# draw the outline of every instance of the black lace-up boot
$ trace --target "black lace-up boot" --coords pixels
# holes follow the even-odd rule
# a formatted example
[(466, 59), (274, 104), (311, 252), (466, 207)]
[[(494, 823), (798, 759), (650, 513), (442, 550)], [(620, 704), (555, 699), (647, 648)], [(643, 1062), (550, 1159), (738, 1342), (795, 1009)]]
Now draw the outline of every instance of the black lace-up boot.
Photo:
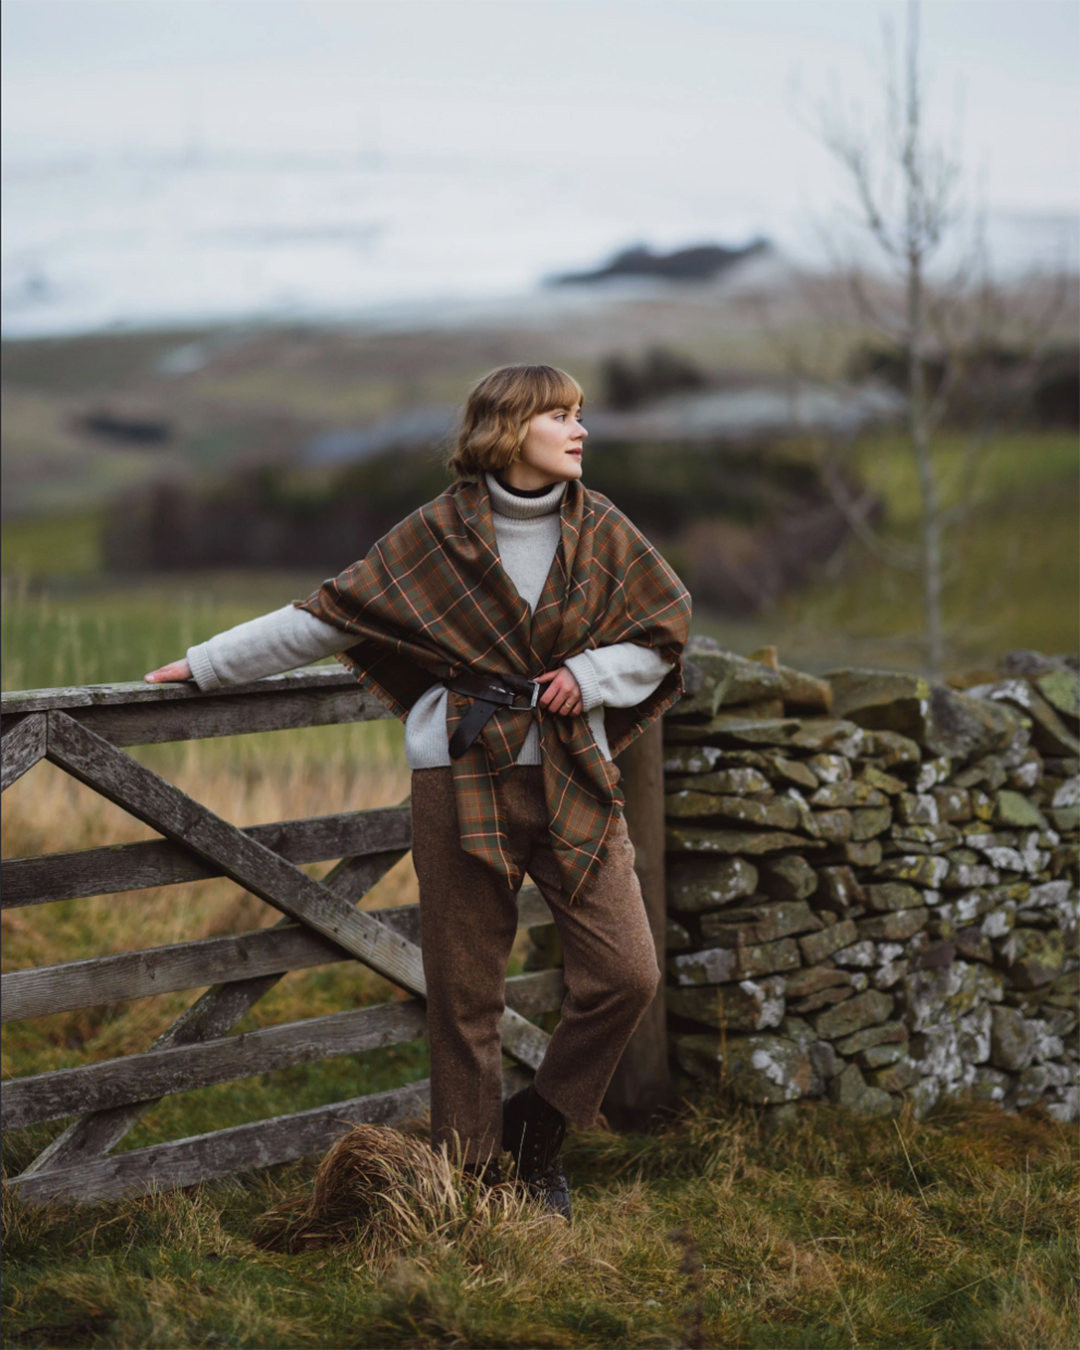
[(514, 1157), (519, 1179), (532, 1197), (568, 1221), (572, 1218), (568, 1183), (563, 1168), (560, 1151), (566, 1130), (565, 1118), (530, 1085), (512, 1096), (504, 1103), (503, 1120), (503, 1148)]
[(499, 1186), (502, 1182), (501, 1170), (498, 1161), (493, 1160), (485, 1162), (464, 1163), (463, 1171), (464, 1175), (481, 1187), (490, 1189)]

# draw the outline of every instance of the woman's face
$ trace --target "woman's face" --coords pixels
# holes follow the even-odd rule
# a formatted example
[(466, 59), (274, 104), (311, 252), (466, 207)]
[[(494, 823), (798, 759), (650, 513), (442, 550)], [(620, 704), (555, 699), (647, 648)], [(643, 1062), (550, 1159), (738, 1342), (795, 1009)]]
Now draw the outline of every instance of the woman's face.
[(581, 404), (557, 408), (535, 415), (529, 422), (518, 458), (504, 472), (504, 477), (511, 486), (524, 490), (530, 490), (580, 478), (582, 474), (583, 445), (588, 434), (581, 422)]

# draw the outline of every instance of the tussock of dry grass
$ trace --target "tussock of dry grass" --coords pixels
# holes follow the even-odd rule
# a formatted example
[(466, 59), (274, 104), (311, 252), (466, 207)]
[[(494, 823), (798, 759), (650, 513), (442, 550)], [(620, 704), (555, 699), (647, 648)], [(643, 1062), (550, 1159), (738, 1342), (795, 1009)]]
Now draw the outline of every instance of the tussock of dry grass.
[(515, 1240), (551, 1248), (564, 1224), (523, 1198), (511, 1186), (483, 1187), (452, 1163), (445, 1152), (434, 1152), (424, 1140), (386, 1126), (360, 1125), (338, 1140), (318, 1166), (309, 1192), (281, 1201), (258, 1220), (252, 1232), (253, 1242), (268, 1250), (295, 1254), (320, 1247), (349, 1245), (365, 1262), (386, 1266), (411, 1249), (453, 1248), (459, 1260), (467, 1260), (496, 1233), (514, 1231)]

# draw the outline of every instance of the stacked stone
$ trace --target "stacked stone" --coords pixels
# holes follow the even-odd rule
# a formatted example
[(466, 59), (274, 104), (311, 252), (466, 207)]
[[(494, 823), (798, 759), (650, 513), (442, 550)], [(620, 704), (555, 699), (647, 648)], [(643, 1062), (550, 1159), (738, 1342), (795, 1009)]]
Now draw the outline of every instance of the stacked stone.
[(690, 644), (688, 692), (664, 722), (668, 865), (668, 1012), (676, 1059), (692, 1077), (721, 1074), (735, 1098), (786, 1112), (798, 1098), (824, 1096), (867, 1116), (893, 1114), (907, 1098), (921, 1115), (943, 1097), (965, 1092), (1015, 1109), (1040, 1100), (1060, 1120), (1078, 1119), (1078, 1020), (1077, 887), (1080, 856), (1080, 679), (1073, 661), (1019, 652), (963, 692), (899, 673), (839, 669), (820, 679), (780, 666), (772, 648), (744, 660), (699, 637)]

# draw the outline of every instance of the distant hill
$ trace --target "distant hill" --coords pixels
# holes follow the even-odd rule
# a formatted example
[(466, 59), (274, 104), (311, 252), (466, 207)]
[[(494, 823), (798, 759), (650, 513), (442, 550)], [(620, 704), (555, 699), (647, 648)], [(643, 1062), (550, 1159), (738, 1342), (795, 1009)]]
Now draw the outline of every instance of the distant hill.
[(711, 244), (694, 246), (660, 254), (643, 245), (618, 253), (607, 265), (592, 271), (557, 275), (551, 279), (551, 284), (557, 285), (594, 283), (617, 277), (653, 277), (682, 281), (708, 281), (738, 263), (771, 250), (772, 246), (766, 239), (758, 239), (741, 248), (732, 248)]

